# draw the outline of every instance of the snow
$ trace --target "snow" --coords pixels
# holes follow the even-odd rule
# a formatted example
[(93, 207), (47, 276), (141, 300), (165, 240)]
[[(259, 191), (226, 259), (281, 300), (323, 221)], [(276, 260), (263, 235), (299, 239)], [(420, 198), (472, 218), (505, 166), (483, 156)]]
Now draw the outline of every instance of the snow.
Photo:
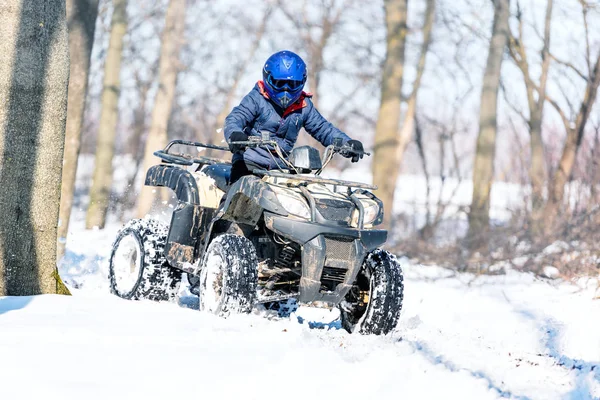
[(280, 319), (259, 310), (255, 315), (235, 315), (225, 319), (197, 311), (198, 301), (183, 286), (179, 304), (125, 301), (109, 294), (106, 276), (108, 255), (118, 227), (115, 223), (103, 230), (85, 230), (77, 220), (68, 241), (68, 253), (59, 270), (73, 289), (73, 296), (0, 297), (0, 387), (2, 398), (25, 399), (40, 397), (55, 399), (189, 398), (254, 399), (280, 396), (285, 399), (328, 398), (436, 399), (441, 398), (480, 399), (515, 398), (544, 399), (592, 399), (600, 397), (600, 301), (594, 299), (594, 284), (577, 285), (558, 280), (548, 280), (508, 269), (506, 275), (486, 276), (463, 275), (438, 267), (417, 265), (406, 259), (400, 259), (406, 275), (404, 309), (397, 331), (385, 337), (350, 335), (340, 328), (337, 311), (302, 307), (290, 318)]

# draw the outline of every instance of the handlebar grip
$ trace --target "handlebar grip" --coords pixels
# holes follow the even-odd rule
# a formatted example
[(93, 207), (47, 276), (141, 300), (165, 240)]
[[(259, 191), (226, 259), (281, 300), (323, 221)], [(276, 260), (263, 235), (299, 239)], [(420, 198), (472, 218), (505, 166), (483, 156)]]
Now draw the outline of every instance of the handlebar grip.
[(356, 151), (349, 147), (345, 147), (344, 146), (340, 147), (334, 148), (335, 151), (343, 155), (348, 154), (358, 155), (361, 156), (361, 155), (366, 156), (371, 156), (371, 152), (360, 151)]

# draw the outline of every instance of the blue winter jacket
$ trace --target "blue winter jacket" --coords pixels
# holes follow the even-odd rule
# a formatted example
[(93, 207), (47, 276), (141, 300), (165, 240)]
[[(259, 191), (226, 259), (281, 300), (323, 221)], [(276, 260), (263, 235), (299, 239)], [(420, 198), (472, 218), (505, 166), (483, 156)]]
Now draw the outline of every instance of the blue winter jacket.
[[(297, 140), (300, 129), (304, 127), (307, 132), (325, 146), (332, 145), (334, 138), (341, 137), (344, 143), (351, 138), (328, 122), (317, 110), (310, 99), (313, 95), (303, 92), (299, 100), (283, 111), (269, 100), (268, 96), (264, 90), (263, 82), (259, 81), (251, 91), (242, 100), (240, 104), (232, 110), (225, 120), (224, 133), (227, 143), (233, 131), (243, 131), (250, 135), (260, 136), (260, 131), (267, 131), (271, 133), (271, 139), (277, 141), (285, 156), (291, 151)], [(249, 148), (243, 153), (236, 153), (233, 157), (233, 162), (243, 159), (260, 165), (267, 169), (278, 168), (278, 156), (263, 148)], [(279, 160), (279, 168), (284, 165)]]

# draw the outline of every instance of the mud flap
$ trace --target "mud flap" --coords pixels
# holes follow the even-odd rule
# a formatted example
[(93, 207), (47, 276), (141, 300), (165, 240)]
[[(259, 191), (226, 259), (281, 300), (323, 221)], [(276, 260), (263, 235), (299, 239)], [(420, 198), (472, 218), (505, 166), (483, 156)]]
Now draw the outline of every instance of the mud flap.
[(205, 228), (213, 217), (214, 211), (210, 209), (203, 208), (197, 205), (179, 202), (172, 215), (167, 241), (165, 248), (165, 256), (169, 264), (174, 267), (189, 273), (194, 273), (198, 270), (193, 264), (198, 260), (199, 250), (204, 242)]
[(185, 203), (180, 201), (173, 212), (166, 244), (165, 247), (165, 255), (167, 260), (171, 266), (181, 269), (187, 272), (191, 272), (192, 265), (195, 259), (197, 244), (197, 237), (202, 217), (203, 212), (202, 208), (196, 205)]

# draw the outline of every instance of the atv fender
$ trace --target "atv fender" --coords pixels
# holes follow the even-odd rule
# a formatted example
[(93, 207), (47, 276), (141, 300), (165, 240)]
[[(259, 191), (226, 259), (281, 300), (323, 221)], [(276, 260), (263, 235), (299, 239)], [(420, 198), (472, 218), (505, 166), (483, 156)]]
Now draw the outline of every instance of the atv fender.
[(145, 182), (146, 186), (168, 187), (174, 191), (178, 200), (178, 204), (173, 212), (165, 247), (165, 257), (170, 265), (186, 272), (194, 272), (193, 265), (198, 256), (198, 246), (199, 232), (203, 231), (201, 227), (212, 219), (213, 211), (200, 206), (199, 193), (196, 180), (192, 174), (186, 170), (172, 165), (165, 165), (161, 164), (152, 167), (148, 170)]
[(171, 165), (158, 164), (149, 169), (146, 175), (145, 186), (168, 187), (174, 191), (178, 200), (185, 203), (197, 205), (200, 204), (198, 188), (196, 181), (192, 174), (187, 170)]
[(269, 185), (256, 176), (249, 175), (243, 177), (233, 184), (229, 190), (223, 209), (223, 219), (254, 226), (259, 222), (264, 210), (282, 216), (289, 215), (277, 198), (276, 194), (270, 189)]

